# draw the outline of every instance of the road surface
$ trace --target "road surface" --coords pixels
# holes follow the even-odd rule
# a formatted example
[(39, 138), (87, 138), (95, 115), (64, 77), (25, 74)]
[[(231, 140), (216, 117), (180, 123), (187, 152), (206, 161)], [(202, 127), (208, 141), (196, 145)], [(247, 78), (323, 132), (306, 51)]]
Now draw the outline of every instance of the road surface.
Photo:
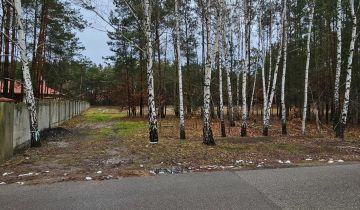
[(162, 175), (149, 177), (125, 178), (120, 180), (100, 181), (67, 182), (48, 185), (27, 186), (13, 185), (0, 185), (0, 209), (25, 209), (29, 210), (54, 209), (164, 209), (262, 209), (270, 210), (275, 209), (360, 209), (360, 164), (350, 164), (348, 165), (337, 165), (317, 167), (301, 168), (275, 169), (231, 172), (231, 171), (207, 173), (196, 173), (176, 175)]

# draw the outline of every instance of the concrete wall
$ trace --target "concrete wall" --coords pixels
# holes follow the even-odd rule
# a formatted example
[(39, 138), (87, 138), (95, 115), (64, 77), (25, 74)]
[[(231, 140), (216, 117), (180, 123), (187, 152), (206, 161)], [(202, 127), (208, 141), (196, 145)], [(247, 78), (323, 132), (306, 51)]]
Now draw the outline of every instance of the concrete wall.
[[(30, 141), (30, 126), (28, 110), (24, 103), (15, 104), (13, 103), (0, 103), (0, 162), (1, 162), (11, 157), (14, 149), (29, 145)], [(41, 131), (45, 129), (57, 127), (65, 121), (80, 114), (91, 106), (88, 102), (81, 101), (59, 100), (41, 100), (38, 104), (37, 110), (39, 127)]]
[(14, 104), (12, 103), (0, 103), (0, 163), (4, 160), (9, 159), (13, 154), (13, 130), (14, 126), (12, 122), (13, 122), (14, 114)]

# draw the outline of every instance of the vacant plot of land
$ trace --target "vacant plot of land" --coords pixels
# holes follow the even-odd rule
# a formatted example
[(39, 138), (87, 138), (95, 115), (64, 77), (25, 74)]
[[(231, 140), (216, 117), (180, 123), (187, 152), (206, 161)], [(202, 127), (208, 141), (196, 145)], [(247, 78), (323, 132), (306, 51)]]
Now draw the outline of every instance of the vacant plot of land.
[(178, 119), (172, 116), (159, 120), (159, 143), (151, 146), (148, 141), (148, 135), (147, 122), (145, 118), (129, 118), (118, 109), (110, 107), (98, 107), (90, 109), (83, 114), (67, 122), (60, 127), (43, 133), (43, 146), (39, 148), (32, 148), (16, 156), (11, 160), (0, 166), (0, 183), (5, 184), (15, 183), (24, 184), (50, 183), (71, 180), (96, 180), (169, 173), (181, 173), (201, 171), (254, 169), (261, 168), (290, 167), (308, 165), (335, 164), (360, 160), (360, 142), (359, 138), (360, 130), (353, 128), (349, 129), (347, 141), (333, 139), (331, 131), (325, 129), (320, 133), (316, 132), (315, 125), (308, 125), (309, 134), (305, 137), (299, 137), (299, 124), (295, 119), (289, 123), (289, 136), (282, 136), (279, 122), (273, 122), (270, 133), (273, 137), (261, 137), (261, 124), (252, 120), (248, 133), (250, 137), (244, 138), (239, 137), (239, 127), (227, 128), (227, 138), (219, 138), (219, 123), (213, 119), (213, 129), (217, 146), (210, 147), (202, 144), (202, 123), (200, 118), (186, 119), (187, 140), (178, 140)]

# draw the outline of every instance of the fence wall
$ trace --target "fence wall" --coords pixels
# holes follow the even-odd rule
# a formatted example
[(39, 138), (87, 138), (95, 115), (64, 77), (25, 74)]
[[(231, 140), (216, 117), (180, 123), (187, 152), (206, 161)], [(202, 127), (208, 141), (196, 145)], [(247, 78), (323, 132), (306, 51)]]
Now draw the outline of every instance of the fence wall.
[[(30, 143), (30, 129), (29, 114), (25, 103), (13, 104), (15, 103), (0, 102), (0, 163), (11, 157), (15, 149), (28, 146)], [(91, 106), (88, 102), (81, 101), (59, 100), (51, 99), (53, 100), (43, 100), (39, 101), (37, 109), (39, 128), (41, 131), (45, 129), (57, 127), (65, 121), (80, 114)]]

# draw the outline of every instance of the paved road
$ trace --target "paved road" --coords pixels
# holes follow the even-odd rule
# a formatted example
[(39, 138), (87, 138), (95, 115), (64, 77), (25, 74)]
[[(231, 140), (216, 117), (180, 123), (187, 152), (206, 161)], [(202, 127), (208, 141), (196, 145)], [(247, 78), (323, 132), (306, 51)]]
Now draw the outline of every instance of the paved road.
[(275, 209), (360, 209), (360, 163), (351, 165), (337, 165), (321, 167), (265, 170), (230, 172), (198, 173), (175, 175), (168, 175), (140, 178), (128, 178), (124, 179), (98, 182), (70, 182), (37, 186), (22, 186), (16, 185), (0, 186), (0, 209), (25, 209), (29, 210), (54, 209), (189, 209), (264, 209), (268, 210)]

